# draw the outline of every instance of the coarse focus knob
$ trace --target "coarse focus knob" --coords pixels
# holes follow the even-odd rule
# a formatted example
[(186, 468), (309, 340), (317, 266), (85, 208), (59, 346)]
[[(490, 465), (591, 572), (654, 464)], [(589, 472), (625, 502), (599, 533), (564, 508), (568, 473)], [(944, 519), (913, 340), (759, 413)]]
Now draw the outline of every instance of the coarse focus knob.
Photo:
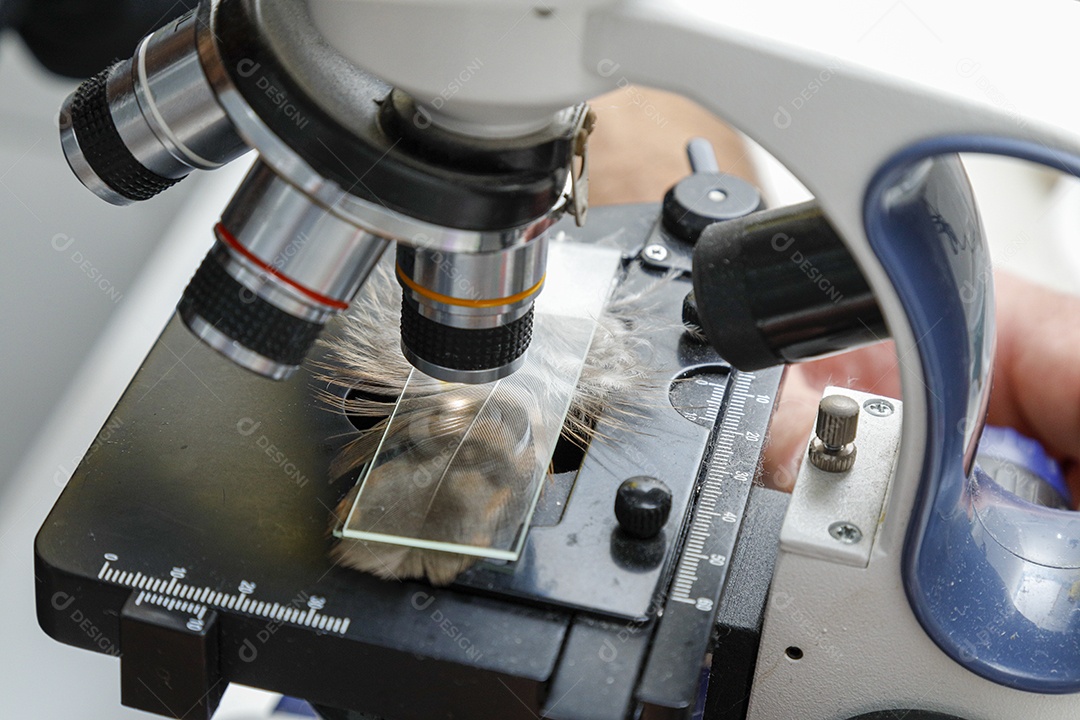
[(811, 462), (817, 467), (828, 472), (845, 472), (853, 466), (856, 456), (855, 440), (860, 409), (859, 403), (849, 397), (842, 395), (830, 395), (820, 400), (815, 430), (815, 436), (810, 443), (809, 454)]
[(745, 217), (714, 223), (703, 231), (694, 249), (693, 280), (701, 325), (713, 347), (737, 370), (756, 370), (827, 354), (877, 341), (888, 335), (881, 311), (858, 266), (816, 202), (811, 202), (755, 213)]
[(637, 476), (625, 480), (618, 488), (615, 503), (615, 515), (623, 531), (636, 538), (649, 539), (657, 536), (669, 517), (672, 503), (671, 489), (658, 479), (647, 476)]

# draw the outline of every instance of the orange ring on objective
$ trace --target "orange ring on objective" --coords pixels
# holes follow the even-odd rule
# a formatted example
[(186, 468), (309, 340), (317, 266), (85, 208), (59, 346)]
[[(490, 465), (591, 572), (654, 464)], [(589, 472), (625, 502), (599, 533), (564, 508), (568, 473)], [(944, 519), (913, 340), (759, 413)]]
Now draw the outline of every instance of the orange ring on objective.
[(423, 287), (405, 275), (400, 264), (396, 264), (396, 272), (399, 279), (411, 290), (428, 299), (448, 305), (472, 308), (487, 308), (516, 303), (539, 291), (546, 278), (546, 274), (541, 277), (540, 281), (530, 288), (524, 291), (508, 297), (496, 299), (472, 300), (456, 298), (438, 293)]

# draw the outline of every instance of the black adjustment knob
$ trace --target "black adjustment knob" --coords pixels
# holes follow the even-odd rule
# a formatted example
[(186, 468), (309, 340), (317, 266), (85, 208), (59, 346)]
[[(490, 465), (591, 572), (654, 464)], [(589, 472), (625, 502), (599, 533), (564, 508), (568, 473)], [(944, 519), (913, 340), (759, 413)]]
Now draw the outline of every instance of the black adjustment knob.
[(716, 222), (742, 217), (760, 209), (762, 205), (761, 196), (752, 185), (734, 176), (710, 172), (698, 172), (681, 180), (667, 192), (663, 201), (662, 214), (663, 228), (678, 239), (694, 244), (705, 228)]
[(212, 718), (228, 684), (220, 673), (217, 612), (211, 610), (198, 618), (192, 618), (189, 613), (159, 605), (149, 598), (140, 603), (143, 593), (137, 591), (132, 593), (122, 609), (119, 618), (121, 661), (121, 699), (125, 706), (151, 713), (190, 720)]
[(623, 531), (636, 538), (647, 539), (657, 536), (667, 520), (670, 513), (672, 502), (672, 494), (670, 488), (656, 478), (645, 476), (637, 476), (626, 480), (619, 486), (615, 501), (615, 515)]

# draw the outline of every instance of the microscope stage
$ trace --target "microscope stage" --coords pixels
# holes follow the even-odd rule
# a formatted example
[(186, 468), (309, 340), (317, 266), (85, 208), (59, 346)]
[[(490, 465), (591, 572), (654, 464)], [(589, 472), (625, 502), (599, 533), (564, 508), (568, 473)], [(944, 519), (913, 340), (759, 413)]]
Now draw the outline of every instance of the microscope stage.
[[(331, 559), (330, 513), (357, 479), (329, 477), (329, 463), (353, 429), (347, 418), (317, 401), (314, 375), (303, 370), (286, 382), (271, 383), (231, 364), (189, 335), (175, 318), (166, 329), (64, 491), (36, 540), (38, 620), (52, 638), (121, 658), (124, 703), (175, 717), (208, 717), (229, 681), (399, 720), (415, 718), (625, 718), (638, 704), (663, 709), (662, 717), (688, 717), (696, 701), (722, 600), (744, 517), (781, 371), (739, 373), (722, 362), (711, 349), (686, 337), (678, 321), (690, 279), (679, 276), (656, 291), (662, 322), (649, 332), (657, 387), (642, 392), (640, 415), (608, 440), (592, 442), (579, 469), (554, 476), (546, 483), (520, 559), (516, 563), (480, 562), (445, 589), (418, 582), (391, 582), (336, 566)], [(657, 231), (655, 205), (594, 209), (587, 230), (558, 224), (574, 241), (617, 243), (627, 257), (622, 282), (642, 286), (661, 276), (633, 258)], [(627, 477), (656, 476), (672, 490), (672, 512), (660, 536), (637, 541), (620, 530), (612, 509), (617, 488)], [(745, 551), (757, 559), (744, 597), (724, 600), (734, 607), (744, 603), (753, 626), (772, 571), (768, 552)], [(773, 547), (783, 500), (757, 488), (764, 531), (745, 542)]]

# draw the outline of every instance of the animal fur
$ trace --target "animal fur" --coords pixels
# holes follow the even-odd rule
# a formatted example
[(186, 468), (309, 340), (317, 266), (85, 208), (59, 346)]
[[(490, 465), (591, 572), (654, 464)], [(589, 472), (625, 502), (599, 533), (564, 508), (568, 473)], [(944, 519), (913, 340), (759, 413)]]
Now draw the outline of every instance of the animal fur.
[[(648, 353), (647, 341), (641, 338), (640, 325), (648, 315), (650, 291), (614, 298), (599, 318), (562, 428), (544, 428), (545, 418), (534, 411), (535, 399), (557, 378), (566, 376), (558, 364), (567, 360), (556, 348), (532, 344), (531, 378), (523, 368), (515, 377), (529, 392), (515, 394), (501, 384), (490, 399), (500, 417), (477, 416), (477, 404), (488, 397), (491, 387), (445, 384), (415, 373), (408, 400), (402, 402), (386, 445), (410, 447), (408, 460), (393, 458), (371, 470), (358, 512), (393, 515), (396, 529), (404, 526), (420, 537), (455, 537), (470, 545), (513, 540), (493, 535), (515, 525), (501, 520), (521, 517), (531, 494), (508, 484), (533, 479), (537, 459), (531, 453), (533, 435), (561, 431), (562, 435), (583, 447), (595, 438), (594, 419), (606, 411), (608, 418), (632, 415), (638, 390), (654, 381), (640, 359)], [(333, 477), (357, 473), (372, 460), (412, 368), (399, 350), (400, 289), (387, 266), (379, 265), (333, 337), (325, 341), (330, 350), (318, 371), (327, 384), (353, 391), (343, 403), (340, 392), (328, 387), (322, 398), (334, 408), (351, 416), (381, 418), (372, 428), (349, 439), (331, 466)], [(334, 547), (333, 558), (342, 565), (392, 579), (425, 578), (435, 584), (447, 584), (475, 562), (475, 557), (343, 537)], [(443, 478), (448, 438), (460, 438), (462, 418), (478, 418)], [(331, 521), (337, 526), (345, 522), (359, 491), (359, 483), (340, 502)], [(438, 474), (439, 510), (432, 512), (434, 497), (430, 482)]]

